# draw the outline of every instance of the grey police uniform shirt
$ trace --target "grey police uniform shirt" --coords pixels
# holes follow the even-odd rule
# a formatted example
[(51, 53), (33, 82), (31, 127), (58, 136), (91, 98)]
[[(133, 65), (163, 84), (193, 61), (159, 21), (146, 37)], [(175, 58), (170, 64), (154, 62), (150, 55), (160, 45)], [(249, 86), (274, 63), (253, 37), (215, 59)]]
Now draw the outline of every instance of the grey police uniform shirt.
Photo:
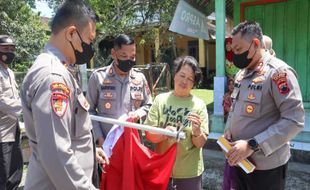
[(38, 57), (24, 79), (21, 90), (21, 96), (24, 115), (24, 119), (26, 131), (32, 151), (26, 180), (24, 190), (44, 190), (48, 189), (69, 190), (83, 190), (96, 189), (92, 184), (92, 177), (94, 162), (94, 155), (93, 138), (91, 132), (92, 127), (88, 111), (89, 105), (86, 100), (75, 79), (67, 69), (64, 64), (65, 58), (61, 52), (50, 44), (45, 45), (45, 52), (38, 56)]
[(235, 87), (231, 96), (233, 100), (228, 120), (226, 126), (226, 130), (230, 130), (234, 141), (242, 139), (247, 140), (253, 138), (257, 140), (260, 150), (253, 153), (250, 157), (258, 170), (267, 170), (275, 168), (284, 164), (290, 159), (290, 152), (289, 141), (299, 133), (304, 128), (304, 111), (301, 93), (296, 74), (292, 68), (282, 61), (265, 53), (262, 61), (255, 70), (247, 73), (247, 70), (242, 70), (238, 72), (235, 78)]
[(15, 140), (16, 131), (16, 127), (18, 127), (18, 118), (21, 113), (22, 109), (14, 74), (11, 69), (7, 68), (5, 68), (1, 63), (0, 66), (0, 142), (14, 142)]
[[(100, 68), (94, 71), (90, 77), (88, 84), (87, 99), (90, 105), (90, 113), (95, 115), (112, 118), (118, 119), (121, 115), (126, 114), (130, 112), (136, 112), (142, 120), (147, 114), (152, 103), (152, 97), (149, 88), (148, 84), (143, 73), (139, 72), (135, 69), (131, 69), (130, 74), (123, 78), (116, 74), (112, 63), (106, 67)], [(93, 126), (96, 140), (99, 137), (103, 137), (105, 138), (112, 126), (111, 124), (102, 123), (93, 121)]]

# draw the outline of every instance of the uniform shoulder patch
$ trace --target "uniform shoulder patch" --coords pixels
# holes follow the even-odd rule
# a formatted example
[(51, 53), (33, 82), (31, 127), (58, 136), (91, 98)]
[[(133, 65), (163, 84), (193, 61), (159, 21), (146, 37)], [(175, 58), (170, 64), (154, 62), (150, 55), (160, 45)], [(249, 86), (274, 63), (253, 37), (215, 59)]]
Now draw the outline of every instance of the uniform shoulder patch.
[(285, 72), (279, 72), (281, 73), (277, 73), (273, 74), (272, 79), (274, 81), (278, 88), (279, 92), (283, 95), (288, 94), (290, 91), (290, 89), (288, 85), (287, 77), (287, 73)]
[(65, 113), (67, 109), (70, 95), (70, 90), (68, 86), (63, 83), (59, 82), (55, 82), (50, 85), (50, 88), (52, 92), (51, 99), (50, 98), (51, 106), (53, 111), (57, 116), (62, 117)]
[(70, 96), (70, 90), (67, 85), (63, 84), (65, 83), (57, 82), (55, 82), (51, 84), (50, 87), (52, 92), (54, 93), (56, 92), (66, 94), (64, 95)]
[(62, 93), (58, 93), (56, 92), (52, 94), (51, 99), (51, 104), (53, 111), (57, 116), (61, 117), (65, 114), (66, 110), (67, 110), (69, 97), (66, 95)]

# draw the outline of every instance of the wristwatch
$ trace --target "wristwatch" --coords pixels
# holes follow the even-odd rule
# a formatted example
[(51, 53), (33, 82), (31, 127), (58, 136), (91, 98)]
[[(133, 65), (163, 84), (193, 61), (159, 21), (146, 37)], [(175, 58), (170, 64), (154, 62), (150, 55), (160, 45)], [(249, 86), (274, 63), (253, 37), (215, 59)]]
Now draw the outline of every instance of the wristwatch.
[(259, 147), (257, 142), (256, 139), (252, 138), (248, 140), (248, 144), (253, 151), (255, 152), (259, 150)]

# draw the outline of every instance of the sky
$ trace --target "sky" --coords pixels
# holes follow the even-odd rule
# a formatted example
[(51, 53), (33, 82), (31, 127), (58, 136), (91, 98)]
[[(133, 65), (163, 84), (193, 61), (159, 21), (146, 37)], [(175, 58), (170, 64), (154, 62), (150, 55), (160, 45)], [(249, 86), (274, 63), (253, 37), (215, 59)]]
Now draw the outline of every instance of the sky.
[(42, 1), (36, 1), (36, 8), (32, 10), (35, 12), (41, 12), (41, 16), (47, 17), (51, 18), (53, 15), (53, 10), (49, 8), (47, 3)]

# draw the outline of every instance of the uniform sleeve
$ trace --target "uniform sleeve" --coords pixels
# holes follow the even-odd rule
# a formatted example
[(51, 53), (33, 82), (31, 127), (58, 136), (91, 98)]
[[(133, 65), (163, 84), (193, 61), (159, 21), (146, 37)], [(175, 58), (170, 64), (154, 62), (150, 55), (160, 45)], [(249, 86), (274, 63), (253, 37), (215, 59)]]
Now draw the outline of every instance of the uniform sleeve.
[[(86, 96), (88, 103), (89, 101), (90, 108), (89, 110), (90, 114), (95, 115), (97, 115), (97, 104), (99, 96), (98, 88), (97, 87), (99, 82), (97, 77), (96, 73), (92, 73), (88, 83), (88, 88)], [(102, 137), (104, 136), (100, 126), (100, 122), (92, 120), (93, 129), (94, 135), (94, 137), (97, 141), (98, 137)]]
[(280, 113), (280, 119), (276, 123), (272, 125), (266, 130), (259, 134), (254, 137), (257, 141), (261, 149), (266, 156), (271, 154), (296, 136), (303, 129), (304, 125), (304, 111), (301, 92), (297, 79), (292, 70), (286, 69), (281, 69), (273, 74), (270, 82), (271, 84), (270, 92), (274, 98), (274, 101)]
[(148, 83), (144, 75), (143, 76), (143, 84), (144, 82), (143, 88), (144, 86), (143, 90), (143, 94), (145, 98), (141, 105), (143, 105), (140, 108), (135, 111), (142, 120), (144, 120), (149, 111), (149, 110), (152, 105), (152, 97), (149, 87)]
[(58, 93), (58, 97), (60, 97), (57, 108), (53, 98), (55, 94), (51, 90), (50, 85), (53, 83), (62, 83), (67, 85), (66, 81), (59, 76), (55, 75), (50, 75), (45, 79), (37, 90), (32, 100), (31, 107), (33, 114), (34, 125), (36, 126), (37, 148), (40, 161), (44, 169), (54, 185), (58, 189), (75, 190), (77, 189), (82, 190), (97, 189), (92, 185), (92, 181), (86, 175), (84, 171), (78, 162), (71, 147), (72, 140), (70, 134), (70, 132), (72, 125), (74, 110), (73, 112), (74, 107), (72, 98), (68, 93), (67, 100), (65, 94)]
[[(1, 112), (10, 116), (14, 118), (18, 118), (21, 113), (22, 109), (21, 104), (21, 102), (19, 98), (17, 99), (12, 99), (8, 97), (5, 97), (5, 93), (3, 88), (2, 88), (4, 85), (2, 80), (0, 80), (0, 110)], [(12, 89), (7, 89), (10, 90)]]
[(145, 121), (144, 124), (147, 125), (157, 127), (159, 126), (159, 122), (160, 118), (159, 113), (159, 106), (158, 97), (156, 97), (154, 101), (154, 102), (150, 108)]

